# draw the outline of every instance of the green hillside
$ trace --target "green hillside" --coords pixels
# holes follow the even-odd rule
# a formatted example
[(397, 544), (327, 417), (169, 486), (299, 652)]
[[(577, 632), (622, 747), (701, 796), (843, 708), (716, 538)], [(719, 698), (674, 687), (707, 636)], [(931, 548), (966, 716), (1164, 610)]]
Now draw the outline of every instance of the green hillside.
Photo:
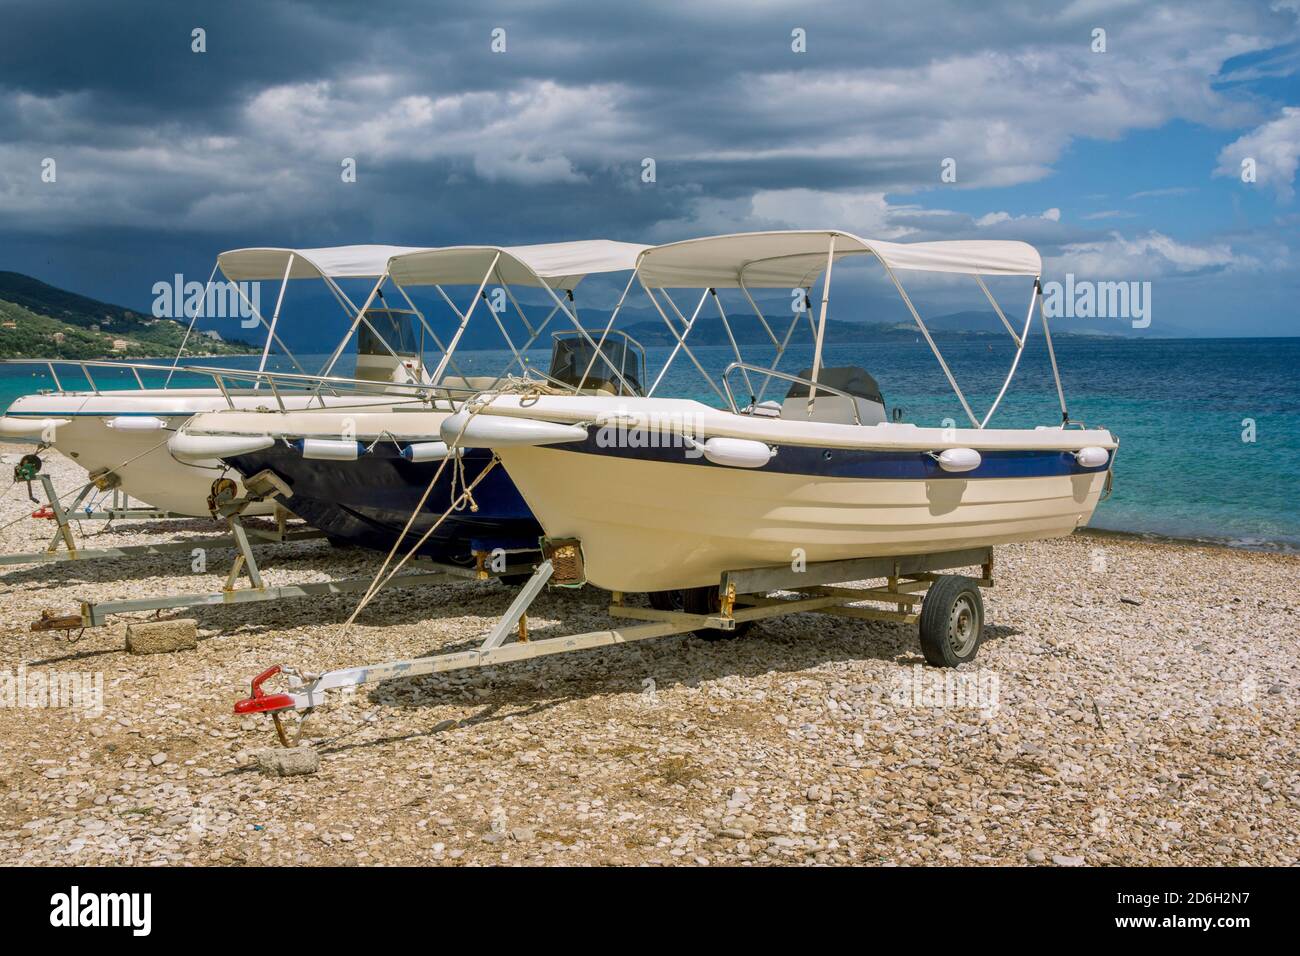
[[(185, 327), (172, 319), (160, 319), (63, 290), (18, 273), (0, 271), (0, 358), (58, 358), (79, 359), (164, 357), (175, 353), (185, 335)], [(185, 347), (188, 355), (247, 354), (255, 348), (239, 340), (221, 341), (194, 333)]]

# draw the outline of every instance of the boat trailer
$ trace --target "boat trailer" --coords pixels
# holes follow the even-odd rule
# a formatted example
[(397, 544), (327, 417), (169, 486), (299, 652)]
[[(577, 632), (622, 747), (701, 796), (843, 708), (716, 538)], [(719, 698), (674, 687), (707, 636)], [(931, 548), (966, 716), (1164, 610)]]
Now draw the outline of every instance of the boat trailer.
[[(250, 696), (234, 705), (236, 715), (270, 713), (281, 745), (295, 747), (307, 715), (326, 702), (329, 691), (389, 680), (495, 665), (691, 632), (713, 639), (737, 634), (752, 622), (806, 612), (919, 625), (922, 649), (929, 664), (952, 667), (974, 658), (982, 635), (983, 605), (978, 589), (993, 586), (993, 550), (985, 547), (929, 554), (813, 563), (800, 570), (783, 566), (727, 571), (720, 578), (717, 613), (699, 614), (629, 605), (621, 592), (612, 592), (608, 613), (613, 617), (645, 622), (619, 628), (533, 640), (527, 627), (527, 610), (547, 585), (581, 586), (581, 551), (577, 541), (546, 542), (541, 563), (477, 649), (311, 674), (286, 665), (273, 665), (252, 680)], [(290, 710), (300, 712), (298, 731), (291, 740), (281, 717)], [(936, 573), (975, 566), (982, 568), (980, 578)], [(278, 674), (288, 679), (286, 689), (268, 692), (263, 685)], [(841, 584), (884, 578), (883, 585), (846, 587)]]

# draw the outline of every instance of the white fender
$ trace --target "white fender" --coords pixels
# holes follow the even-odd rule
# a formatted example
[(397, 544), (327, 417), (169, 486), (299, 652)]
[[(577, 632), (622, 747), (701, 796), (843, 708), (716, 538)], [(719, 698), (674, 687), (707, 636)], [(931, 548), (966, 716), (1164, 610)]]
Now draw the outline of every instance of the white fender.
[(5, 416), (0, 418), (0, 435), (14, 437), (27, 437), (38, 436), (50, 428), (56, 428), (69, 424), (71, 420), (62, 418), (55, 418), (35, 419)]
[(1095, 468), (1106, 465), (1110, 457), (1108, 450), (1098, 446), (1087, 446), (1078, 450), (1074, 456), (1076, 460), (1082, 467)]
[(363, 446), (355, 440), (327, 439), (308, 438), (292, 442), (294, 446), (300, 450), (304, 458), (316, 460), (357, 460)]
[(214, 464), (220, 459), (261, 450), (274, 445), (274, 439), (269, 436), (237, 435), (195, 435), (180, 431), (168, 438), (168, 448), (174, 458), (179, 461), (191, 464)]
[[(419, 462), (440, 461), (450, 456), (450, 451), (446, 442), (440, 441), (409, 443), (401, 449), (401, 456), (408, 461)], [(458, 457), (462, 454), (463, 448), (457, 448), (456, 453)]]
[(958, 473), (971, 471), (979, 467), (983, 459), (977, 450), (969, 448), (951, 448), (933, 456), (944, 471)]
[(706, 459), (716, 464), (744, 468), (756, 468), (764, 466), (769, 462), (775, 453), (765, 442), (753, 440), (724, 437), (713, 437), (706, 440), (701, 446)]
[(155, 416), (133, 416), (125, 415), (108, 419), (105, 423), (107, 427), (115, 430), (137, 432), (144, 432), (159, 431), (166, 427), (167, 422)]
[(507, 446), (556, 444), (585, 440), (588, 431), (585, 426), (563, 424), (526, 418), (516, 418), (483, 413), (470, 417), (469, 412), (461, 411), (445, 419), (440, 428), (440, 436), (449, 445), (456, 442), (459, 435), (459, 448), (487, 448)]

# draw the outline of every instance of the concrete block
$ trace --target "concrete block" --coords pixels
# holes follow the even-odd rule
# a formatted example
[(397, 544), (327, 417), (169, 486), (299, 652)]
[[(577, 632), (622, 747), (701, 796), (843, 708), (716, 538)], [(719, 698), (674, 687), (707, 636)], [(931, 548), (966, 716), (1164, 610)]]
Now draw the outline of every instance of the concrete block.
[(259, 767), (264, 774), (270, 776), (291, 776), (315, 773), (319, 768), (320, 760), (318, 751), (308, 746), (300, 746), (292, 748), (275, 747), (262, 749), (256, 752), (255, 756)]
[(185, 650), (194, 650), (197, 646), (197, 623), (191, 619), (168, 619), (155, 621), (135, 622), (128, 624), (126, 638), (126, 649), (133, 654), (144, 654), (167, 653)]

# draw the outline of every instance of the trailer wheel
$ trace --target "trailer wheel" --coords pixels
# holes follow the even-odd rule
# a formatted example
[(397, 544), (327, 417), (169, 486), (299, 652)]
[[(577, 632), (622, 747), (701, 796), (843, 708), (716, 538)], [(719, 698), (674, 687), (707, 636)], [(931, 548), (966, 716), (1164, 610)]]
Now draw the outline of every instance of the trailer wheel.
[(919, 623), (920, 643), (927, 662), (933, 666), (953, 667), (975, 658), (982, 636), (984, 612), (979, 587), (973, 579), (962, 575), (942, 575), (933, 583), (924, 596)]
[(649, 592), (647, 595), (650, 606), (656, 610), (669, 611), (684, 611), (684, 592), (680, 590), (668, 590), (664, 591)]

